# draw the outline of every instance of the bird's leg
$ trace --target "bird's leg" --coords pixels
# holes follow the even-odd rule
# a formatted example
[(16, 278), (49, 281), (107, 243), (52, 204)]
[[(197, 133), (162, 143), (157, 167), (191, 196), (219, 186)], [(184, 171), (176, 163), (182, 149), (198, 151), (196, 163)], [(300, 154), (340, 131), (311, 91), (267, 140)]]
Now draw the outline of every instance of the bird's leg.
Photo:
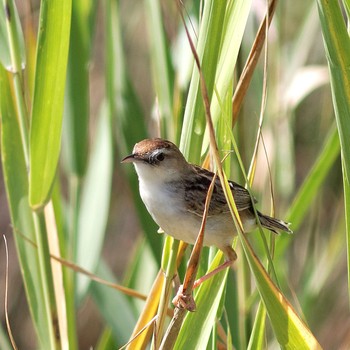
[[(207, 274), (196, 280), (193, 285), (193, 289), (199, 287), (202, 283), (211, 278), (218, 273), (229, 267), (233, 265), (233, 264), (237, 258), (237, 254), (231, 246), (226, 246), (222, 249), (227, 259), (225, 262)], [(195, 311), (196, 307), (193, 297), (191, 292), (184, 291), (184, 286), (180, 285), (177, 293), (173, 300), (173, 304), (179, 308), (184, 308), (190, 311)]]
[(216, 268), (205, 275), (198, 279), (194, 282), (193, 288), (195, 288), (199, 287), (202, 283), (211, 278), (218, 273), (222, 271), (228, 267), (232, 266), (236, 259), (237, 259), (237, 255), (233, 248), (230, 246), (225, 246), (222, 250), (227, 258), (227, 260)]

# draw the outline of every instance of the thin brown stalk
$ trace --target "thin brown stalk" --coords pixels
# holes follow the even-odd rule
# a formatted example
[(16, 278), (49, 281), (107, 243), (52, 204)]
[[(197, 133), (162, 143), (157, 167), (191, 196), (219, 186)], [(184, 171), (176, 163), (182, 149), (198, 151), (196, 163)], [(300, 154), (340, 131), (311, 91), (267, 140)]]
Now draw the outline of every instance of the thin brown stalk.
[(193, 249), (189, 261), (189, 265), (186, 271), (183, 287), (183, 293), (190, 295), (192, 292), (198, 269), (199, 261), (201, 252), (203, 245), (205, 227), (207, 219), (209, 208), (210, 203), (214, 187), (217, 175), (215, 174), (210, 185), (206, 198), (204, 211), (201, 225), (200, 230), (198, 235)]
[(141, 328), (139, 332), (134, 335), (127, 343), (120, 348), (118, 349), (121, 350), (122, 350), (126, 348), (134, 341), (146, 330), (152, 325), (154, 325), (158, 316), (156, 315), (142, 328)]
[[(146, 300), (146, 296), (134, 290), (117, 284), (103, 279), (97, 276), (91, 272), (70, 261), (60, 257), (50, 254), (50, 258), (58, 262), (74, 271), (82, 274), (88, 277), (92, 280), (98, 283), (105, 285), (121, 292), (126, 295), (130, 296), (135, 297), (142, 300)], [(37, 249), (37, 244), (24, 235), (16, 230), (14, 231), (20, 235), (23, 239)]]
[(277, 0), (271, 0), (268, 11), (261, 24), (258, 31), (252, 47), (249, 54), (248, 58), (244, 67), (241, 75), (236, 87), (234, 95), (232, 99), (232, 120), (233, 126), (237, 120), (239, 112), (241, 108), (243, 100), (245, 96), (249, 86), (256, 66), (262, 50), (264, 44), (266, 40), (266, 30), (267, 32), (266, 23), (269, 27), (277, 5)]

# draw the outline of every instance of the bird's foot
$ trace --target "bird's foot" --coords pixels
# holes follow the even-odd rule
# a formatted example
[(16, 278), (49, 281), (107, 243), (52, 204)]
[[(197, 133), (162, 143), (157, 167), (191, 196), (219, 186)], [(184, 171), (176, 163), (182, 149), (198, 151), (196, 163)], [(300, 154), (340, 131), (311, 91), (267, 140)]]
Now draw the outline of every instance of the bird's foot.
[(180, 285), (180, 286), (176, 295), (173, 299), (172, 302), (177, 308), (185, 309), (193, 313), (196, 309), (196, 305), (192, 294), (190, 294), (184, 293), (183, 289), (183, 285)]

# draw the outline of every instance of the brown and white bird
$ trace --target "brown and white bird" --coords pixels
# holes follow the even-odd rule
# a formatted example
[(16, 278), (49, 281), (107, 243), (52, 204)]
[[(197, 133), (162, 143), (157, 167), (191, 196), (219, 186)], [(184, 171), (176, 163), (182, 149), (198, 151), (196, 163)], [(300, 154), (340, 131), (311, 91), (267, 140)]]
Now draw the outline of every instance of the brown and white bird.
[[(165, 233), (190, 244), (194, 244), (200, 229), (207, 193), (214, 175), (213, 173), (196, 165), (188, 163), (176, 145), (169, 141), (158, 138), (153, 139), (145, 139), (134, 146), (133, 153), (122, 160), (123, 163), (132, 162), (138, 175), (140, 195), (149, 212), (154, 220)], [(217, 247), (223, 251), (229, 260), (235, 260), (236, 255), (231, 246), (233, 239), (237, 232), (219, 179), (216, 179), (209, 208), (204, 237), (204, 245)], [(230, 186), (245, 232), (251, 231), (257, 227), (256, 219), (252, 205), (252, 200), (247, 189), (232, 181), (228, 181)], [(279, 231), (292, 232), (284, 221), (263, 214), (257, 211), (261, 226), (276, 233)]]

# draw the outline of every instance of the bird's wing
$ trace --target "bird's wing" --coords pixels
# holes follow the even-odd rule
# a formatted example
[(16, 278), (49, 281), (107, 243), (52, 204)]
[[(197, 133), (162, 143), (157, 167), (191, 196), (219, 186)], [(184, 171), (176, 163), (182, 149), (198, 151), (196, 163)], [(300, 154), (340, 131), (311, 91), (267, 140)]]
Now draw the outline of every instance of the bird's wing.
[[(215, 174), (194, 164), (195, 175), (191, 182), (187, 176), (185, 183), (185, 199), (187, 210), (199, 216), (202, 216), (204, 211), (205, 202), (208, 190), (214, 175)], [(210, 203), (208, 215), (210, 216), (228, 212), (229, 210), (219, 177), (215, 181), (212, 198)], [(240, 211), (252, 207), (251, 198), (248, 191), (243, 187), (233, 181), (229, 181), (229, 185), (231, 189), (238, 211)]]

